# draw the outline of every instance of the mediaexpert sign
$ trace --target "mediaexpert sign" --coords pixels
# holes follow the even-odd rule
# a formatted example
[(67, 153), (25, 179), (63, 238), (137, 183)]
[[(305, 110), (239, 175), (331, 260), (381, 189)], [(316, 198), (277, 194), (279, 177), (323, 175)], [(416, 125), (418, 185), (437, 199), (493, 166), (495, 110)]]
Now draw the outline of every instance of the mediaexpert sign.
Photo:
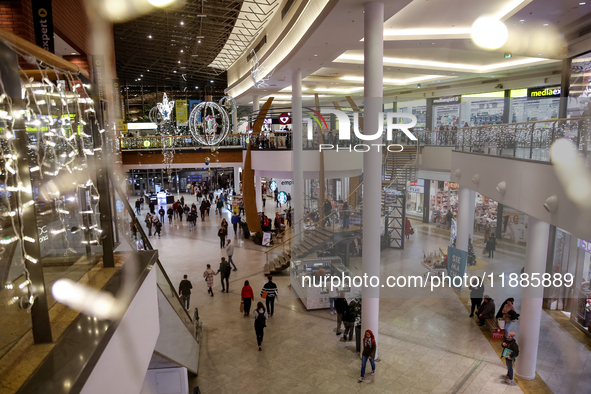
[(467, 252), (458, 249), (448, 245), (448, 274), (452, 279), (451, 281), (455, 288), (461, 291), (461, 285), (462, 281), (460, 281), (460, 287), (455, 287), (453, 279), (456, 276), (463, 277), (466, 272), (467, 264)]
[(531, 98), (544, 97), (560, 97), (561, 93), (561, 88), (559, 87), (546, 87), (542, 88), (531, 88), (527, 89), (527, 97)]
[(434, 99), (432, 103), (434, 105), (443, 105), (456, 104), (460, 104), (461, 102), (461, 96), (452, 96), (448, 97), (445, 97)]
[(35, 34), (35, 44), (52, 53), (55, 53), (54, 42), (53, 20), (52, 9), (52, 0), (32, 0), (31, 4), (32, 6), (34, 30)]

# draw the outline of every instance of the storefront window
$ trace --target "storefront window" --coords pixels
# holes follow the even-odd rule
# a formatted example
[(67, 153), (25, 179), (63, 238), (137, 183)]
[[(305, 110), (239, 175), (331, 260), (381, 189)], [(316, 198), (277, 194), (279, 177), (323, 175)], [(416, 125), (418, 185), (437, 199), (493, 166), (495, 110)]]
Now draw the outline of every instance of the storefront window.
[(501, 235), (503, 239), (507, 239), (517, 244), (525, 245), (527, 239), (528, 223), (528, 216), (519, 211), (504, 206)]
[(461, 96), (452, 96), (450, 97), (444, 97), (433, 100), (433, 130), (444, 131), (454, 129), (458, 127), (460, 120), (460, 110)]
[(422, 220), (423, 216), (424, 204), (425, 179), (419, 179), (419, 180), (410, 182), (410, 185), (408, 189), (407, 206), (407, 215), (414, 218)]
[(488, 125), (493, 124), (503, 124), (504, 98), (504, 91), (468, 95), (462, 95), (462, 105), (460, 119), (463, 127)]
[(558, 114), (560, 101), (560, 86), (553, 87), (511, 90), (510, 94), (511, 98), (510, 121), (516, 123), (540, 120), (544, 120), (558, 118)]
[[(415, 127), (414, 126), (414, 131), (424, 131), (426, 128), (426, 116), (427, 112), (426, 101), (427, 100), (423, 99), (422, 100), (418, 100), (398, 103), (398, 112), (409, 113), (414, 114), (417, 118), (417, 123)], [(406, 122), (406, 120), (402, 120), (402, 123)]]
[(567, 117), (591, 116), (591, 107), (588, 105), (591, 100), (591, 52), (579, 56), (572, 59), (570, 84), (568, 105), (567, 108)]
[(457, 183), (438, 181), (431, 181), (430, 202), (431, 209), (430, 210), (430, 222), (445, 226), (449, 225), (448, 224), (446, 215), (450, 210), (454, 216), (457, 214), (458, 204), (458, 190), (459, 186)]

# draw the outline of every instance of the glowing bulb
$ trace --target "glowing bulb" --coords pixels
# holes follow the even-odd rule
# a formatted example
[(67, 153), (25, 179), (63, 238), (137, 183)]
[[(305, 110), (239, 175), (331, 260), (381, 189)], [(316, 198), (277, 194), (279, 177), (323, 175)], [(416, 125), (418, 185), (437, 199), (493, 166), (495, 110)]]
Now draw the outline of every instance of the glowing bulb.
[(175, 1), (176, 0), (148, 0), (149, 3), (157, 7), (163, 7)]
[(499, 48), (505, 44), (508, 38), (508, 32), (507, 28), (502, 22), (491, 17), (481, 17), (476, 20), (472, 26), (471, 33), (472, 38), (478, 46), (488, 49), (495, 49)]

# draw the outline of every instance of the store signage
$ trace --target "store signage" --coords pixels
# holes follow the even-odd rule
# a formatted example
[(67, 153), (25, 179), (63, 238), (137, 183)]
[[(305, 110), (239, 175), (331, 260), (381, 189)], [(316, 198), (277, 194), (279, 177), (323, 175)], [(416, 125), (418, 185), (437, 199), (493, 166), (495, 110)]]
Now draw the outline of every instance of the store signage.
[(445, 187), (452, 189), (457, 189), (459, 188), (459, 184), (457, 183), (449, 182), (445, 182)]
[(449, 97), (445, 97), (439, 98), (433, 100), (433, 105), (437, 105), (454, 104), (460, 104), (461, 100), (461, 96), (453, 96)]
[(177, 124), (181, 124), (186, 123), (188, 122), (187, 101), (185, 100), (177, 100), (175, 101), (176, 107), (176, 118)]
[(35, 44), (52, 53), (55, 53), (54, 44), (53, 19), (52, 8), (52, 4), (51, 0), (32, 0), (32, 6), (35, 37)]
[(418, 183), (418, 181), (410, 181), (410, 186), (416, 186)]
[(290, 123), (291, 123), (291, 118), (289, 114), (287, 113), (281, 113), (279, 116), (278, 121), (279, 119), (279, 124), (286, 125)]
[(92, 63), (92, 67), (93, 71), (94, 81), (97, 86), (99, 90), (99, 100), (106, 100), (105, 93), (104, 88), (105, 90), (105, 80), (104, 59), (104, 55), (91, 55)]
[(285, 204), (287, 201), (287, 194), (283, 191), (282, 191), (278, 193), (277, 197), (277, 201), (281, 204)]
[(531, 88), (527, 89), (527, 97), (560, 97), (561, 93), (561, 88), (559, 87), (547, 87), (543, 88)]
[(408, 190), (411, 193), (420, 193), (420, 194), (424, 193), (424, 186), (410, 186)]
[(287, 185), (291, 186), (292, 184), (292, 180), (285, 180), (281, 181), (281, 184), (282, 186)]
[(466, 271), (467, 263), (467, 252), (453, 247), (448, 245), (448, 275), (452, 278), (451, 283), (456, 289), (461, 291), (462, 287), (463, 280), (459, 281), (460, 286), (457, 286), (453, 278), (457, 276), (463, 278)]
[(45, 225), (41, 227), (38, 227), (38, 231), (39, 243), (42, 243), (48, 240), (49, 239), (47, 226)]
[(158, 126), (154, 123), (148, 122), (146, 123), (139, 122), (135, 123), (127, 123), (127, 129), (130, 130), (156, 130)]
[(580, 242), (579, 247), (584, 250), (588, 253), (591, 253), (591, 242), (590, 242), (583, 240), (579, 240)]
[(274, 179), (272, 182), (271, 180), (270, 186), (269, 186), (272, 191), (275, 191), (277, 188), (277, 183)]

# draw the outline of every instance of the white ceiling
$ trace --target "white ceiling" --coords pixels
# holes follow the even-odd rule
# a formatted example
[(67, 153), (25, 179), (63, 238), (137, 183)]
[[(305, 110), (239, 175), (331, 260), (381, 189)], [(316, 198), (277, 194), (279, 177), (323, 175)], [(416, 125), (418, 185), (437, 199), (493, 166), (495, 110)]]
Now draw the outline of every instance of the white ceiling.
[[(562, 56), (565, 50), (561, 32), (568, 34), (581, 27), (591, 11), (591, 4), (579, 6), (579, 1), (561, 0), (394, 0), (385, 2), (385, 34), (390, 34), (384, 40), (384, 95), (396, 95), (396, 91), (416, 89), (418, 98), (423, 90), (433, 90), (442, 85), (472, 84), (474, 93), (483, 91), (487, 79), (508, 78), (515, 85), (515, 78), (523, 78), (524, 83), (532, 84), (532, 78), (527, 79), (529, 73), (535, 72), (537, 81), (544, 81), (543, 75), (553, 76), (560, 69)], [(333, 97), (362, 92), (363, 64), (363, 3), (356, 0), (340, 0), (313, 33), (276, 68), (265, 89), (250, 89), (237, 100), (243, 104), (253, 101), (251, 95), (268, 96), (280, 91), (282, 100), (288, 99), (290, 93), (292, 70), (301, 69), (303, 78), (304, 94), (320, 93), (332, 101)], [(510, 44), (495, 51), (486, 51), (476, 46), (466, 34), (451, 35), (429, 34), (402, 36), (412, 29), (414, 35), (417, 29), (468, 29), (476, 18), (483, 15), (495, 15), (505, 22), (510, 32)], [(511, 58), (503, 57), (506, 50), (512, 54)], [(444, 89), (438, 95), (445, 95)], [(352, 77), (351, 81), (342, 78)]]

